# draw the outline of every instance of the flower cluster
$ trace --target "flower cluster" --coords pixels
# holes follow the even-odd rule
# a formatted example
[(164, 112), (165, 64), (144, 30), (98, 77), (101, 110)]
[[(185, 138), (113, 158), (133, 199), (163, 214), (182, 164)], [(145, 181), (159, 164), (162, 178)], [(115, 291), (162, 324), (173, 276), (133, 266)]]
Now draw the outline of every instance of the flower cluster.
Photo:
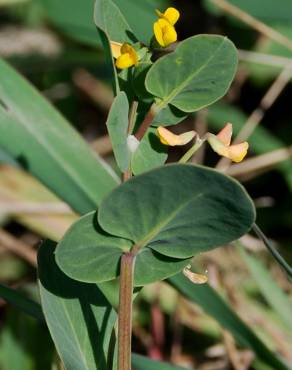
[(162, 144), (171, 146), (184, 145), (191, 141), (196, 135), (201, 144), (205, 141), (207, 141), (215, 152), (222, 156), (230, 159), (235, 162), (239, 162), (243, 160), (247, 153), (248, 147), (249, 146), (247, 142), (231, 145), (232, 129), (232, 123), (227, 123), (221, 131), (216, 135), (208, 132), (204, 138), (200, 139), (195, 131), (191, 131), (183, 133), (179, 135), (174, 134), (165, 128), (161, 126), (157, 128), (157, 132), (159, 137)]
[[(153, 30), (154, 28), (154, 35), (157, 42), (161, 47), (166, 47), (173, 43), (177, 41), (177, 34), (174, 25), (179, 20), (180, 14), (178, 10), (172, 7), (170, 7), (163, 13), (158, 10), (156, 12), (160, 18), (154, 23)], [(113, 56), (116, 60), (115, 64), (118, 69), (126, 69), (133, 66), (137, 65), (139, 61), (139, 57), (137, 52), (134, 47), (127, 43), (122, 44), (117, 42), (111, 41), (111, 47)]]

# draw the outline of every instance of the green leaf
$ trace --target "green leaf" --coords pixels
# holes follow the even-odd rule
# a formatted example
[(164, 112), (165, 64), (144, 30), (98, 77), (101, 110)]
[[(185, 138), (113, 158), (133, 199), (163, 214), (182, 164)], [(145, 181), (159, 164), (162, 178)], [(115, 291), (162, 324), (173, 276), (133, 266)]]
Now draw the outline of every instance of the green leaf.
[(151, 61), (140, 61), (137, 66), (133, 69), (133, 72), (131, 80), (133, 88), (133, 89), (135, 93), (141, 102), (142, 101), (151, 103), (153, 102), (153, 98), (152, 94), (149, 94), (145, 87), (145, 81), (146, 75), (149, 70), (153, 64)]
[[(100, 227), (97, 222), (97, 216), (96, 212), (92, 212), (80, 218), (80, 219), (72, 225), (58, 245), (56, 252), (56, 260), (59, 267), (70, 277), (76, 280), (90, 283), (105, 282), (114, 279), (119, 276), (119, 266), (122, 253), (131, 249), (133, 243), (126, 239), (114, 237), (105, 233)], [(170, 258), (159, 254), (146, 247), (138, 253), (136, 259), (134, 276), (135, 286), (141, 286), (155, 281), (164, 279), (180, 271), (189, 263), (189, 259), (186, 260)]]
[(121, 10), (131, 27), (140, 41), (147, 45), (149, 42), (153, 34), (153, 24), (157, 19), (157, 15), (154, 9), (159, 9), (163, 11), (169, 6), (171, 5), (171, 1), (167, 0), (136, 1), (130, 0), (114, 0), (117, 5)]
[(197, 304), (208, 314), (218, 321), (221, 326), (231, 332), (231, 333), (240, 345), (251, 349), (255, 354), (259, 358), (273, 369), (282, 370), (288, 370), (290, 369), (289, 365), (284, 363), (284, 361), (270, 350), (257, 336), (252, 329), (248, 327), (232, 309), (218, 294), (214, 289), (207, 284), (201, 285), (195, 285), (181, 274), (180, 274), (168, 279), (169, 283), (177, 289), (184, 296), (191, 301)]
[(111, 41), (119, 42), (122, 43), (126, 42), (131, 43), (138, 41), (137, 40), (132, 31), (130, 27), (119, 8), (113, 1), (109, 0), (96, 0), (95, 3), (94, 14), (94, 18), (96, 26), (105, 32), (108, 36)]
[[(133, 366), (135, 370), (186, 370), (186, 368), (184, 368), (177, 366), (171, 365), (167, 363), (153, 360), (137, 354), (132, 354), (132, 366)], [(187, 369), (191, 370), (190, 368)]]
[(278, 313), (279, 317), (283, 322), (287, 326), (292, 330), (292, 326), (291, 317), (292, 307), (291, 303), (289, 299), (277, 283), (263, 263), (261, 262), (259, 258), (253, 256), (245, 251), (244, 248), (239, 248), (241, 256), (247, 265), (251, 273), (253, 278), (259, 287), (262, 294), (271, 307)]
[(45, 13), (49, 19), (57, 28), (70, 37), (84, 43), (93, 46), (97, 46), (101, 44), (92, 18), (92, 13), (94, 4), (94, 0), (61, 0), (63, 1), (55, 0), (39, 0), (44, 9)]
[(150, 124), (153, 126), (167, 126), (174, 125), (180, 122), (186, 118), (187, 114), (186, 113), (181, 111), (175, 107), (170, 105), (167, 105), (166, 107), (161, 110), (156, 114), (152, 123)]
[(0, 297), (6, 301), (19, 309), (27, 314), (40, 320), (43, 320), (43, 316), (41, 308), (39, 304), (28, 298), (22, 293), (10, 288), (5, 286), (5, 285), (0, 284)]
[(153, 170), (129, 180), (109, 194), (103, 201), (99, 209), (98, 216), (99, 223), (104, 230), (113, 235), (132, 240), (137, 249), (148, 247), (164, 255), (179, 258), (191, 257), (200, 252), (206, 251), (229, 242), (238, 238), (249, 230), (255, 218), (255, 212), (252, 202), (241, 185), (232, 179), (214, 170), (199, 166), (176, 164)]
[(185, 112), (194, 112), (215, 102), (225, 94), (229, 87), (235, 74), (237, 66), (237, 54), (236, 49), (231, 41), (224, 37), (212, 35), (197, 35), (189, 38), (180, 43), (174, 52), (159, 59), (150, 69), (146, 77), (145, 85), (148, 91), (157, 97), (157, 106), (161, 109), (170, 104)]
[(49, 329), (61, 359), (65, 366), (66, 370), (106, 370), (111, 367), (111, 358), (109, 350), (112, 330), (116, 320), (116, 315), (97, 286), (93, 284), (87, 284), (74, 281), (67, 277), (57, 266), (54, 259), (54, 243), (47, 242), (41, 246), (39, 253), (39, 273), (41, 300), (44, 313)]
[(130, 155), (127, 144), (128, 119), (129, 113), (129, 105), (127, 97), (124, 92), (120, 92), (115, 98), (112, 104), (106, 123), (109, 135), (112, 143), (114, 155), (117, 162), (118, 166), (123, 173), (129, 168), (130, 162)]
[(60, 268), (70, 277), (80, 281), (89, 282), (100, 282), (112, 280), (119, 275), (119, 263), (122, 252), (130, 249), (132, 243), (125, 239), (114, 237), (104, 232), (97, 223), (97, 219), (96, 212), (92, 212), (80, 218), (80, 219), (72, 225), (58, 245), (56, 252), (56, 261)]
[(5, 310), (5, 324), (1, 327), (0, 342), (0, 366), (1, 370), (26, 370), (51, 369), (51, 366), (54, 355), (54, 347), (46, 326), (35, 320), (34, 319), (22, 314), (21, 312), (9, 309), (10, 310)]
[(164, 164), (167, 158), (168, 154), (168, 147), (162, 144), (156, 134), (156, 129), (150, 128), (147, 132), (143, 137), (137, 149), (134, 153), (132, 157), (131, 165), (133, 173), (137, 175), (152, 169), (160, 166)]
[(105, 194), (116, 186), (118, 181), (113, 172), (88, 146), (82, 138), (54, 108), (26, 81), (2, 60), (0, 62), (0, 147), (19, 162), (23, 167), (38, 178), (49, 188), (65, 201), (74, 209), (80, 213), (84, 213), (93, 209), (98, 205)]

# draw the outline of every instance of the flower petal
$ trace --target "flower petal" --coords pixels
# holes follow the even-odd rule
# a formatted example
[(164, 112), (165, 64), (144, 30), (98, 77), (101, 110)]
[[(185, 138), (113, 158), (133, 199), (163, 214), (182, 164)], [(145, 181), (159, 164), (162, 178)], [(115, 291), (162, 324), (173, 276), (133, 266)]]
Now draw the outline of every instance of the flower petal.
[(235, 162), (241, 162), (246, 155), (248, 150), (249, 145), (247, 142), (243, 142), (243, 143), (232, 145), (228, 147), (228, 158)]
[(120, 69), (125, 69), (130, 67), (134, 65), (134, 62), (130, 54), (128, 53), (124, 54), (122, 54), (116, 61), (116, 67)]
[(227, 123), (220, 132), (216, 135), (219, 140), (226, 146), (229, 146), (231, 142), (232, 132), (232, 125), (231, 123)]
[(175, 134), (165, 128), (161, 126), (160, 125), (157, 129), (157, 130), (161, 143), (165, 145), (174, 146), (179, 146), (187, 144), (189, 142), (195, 137), (196, 133), (195, 131), (191, 131), (178, 135)]
[(163, 13), (158, 10), (156, 10), (156, 12), (160, 18), (162, 18), (169, 22), (171, 25), (175, 25), (175, 24), (178, 20), (180, 16), (180, 14), (178, 10), (173, 7), (168, 7), (164, 13)]
[(166, 47), (177, 40), (177, 34), (175, 29), (169, 22), (162, 18), (161, 18), (156, 22), (154, 24), (154, 34), (159, 45), (163, 47)]
[(154, 23), (153, 28), (154, 34), (157, 41), (160, 46), (165, 47), (165, 45), (163, 37), (162, 28), (159, 23), (159, 21), (158, 21)]
[(111, 51), (114, 58), (117, 59), (121, 54), (121, 50), (122, 44), (117, 42), (111, 41), (110, 40)]
[(119, 69), (123, 69), (128, 68), (134, 65), (137, 65), (138, 61), (138, 56), (134, 48), (130, 45), (126, 43), (125, 43), (121, 46), (120, 50), (121, 54), (117, 59), (116, 61), (116, 65)]
[(247, 142), (242, 143), (229, 146), (228, 145), (224, 145), (222, 141), (215, 135), (210, 133), (208, 133), (207, 138), (208, 141), (213, 150), (218, 154), (225, 157), (230, 159), (235, 162), (240, 162), (244, 158), (247, 153), (248, 148), (249, 146)]

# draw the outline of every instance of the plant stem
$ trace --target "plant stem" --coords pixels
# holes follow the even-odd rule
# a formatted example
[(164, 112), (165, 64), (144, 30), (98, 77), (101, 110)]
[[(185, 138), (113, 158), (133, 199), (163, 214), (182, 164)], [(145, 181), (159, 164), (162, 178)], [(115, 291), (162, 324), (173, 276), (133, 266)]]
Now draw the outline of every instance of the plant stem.
[(205, 140), (203, 139), (197, 139), (195, 143), (181, 158), (178, 162), (179, 163), (185, 163), (194, 155), (197, 150), (201, 147)]
[(154, 117), (154, 113), (153, 112), (151, 108), (146, 115), (144, 121), (143, 121), (135, 135), (140, 142), (147, 130), (150, 126), (152, 122)]
[(288, 277), (291, 281), (292, 278), (292, 269), (291, 267), (280, 254), (274, 247), (272, 244), (262, 231), (257, 224), (254, 223), (252, 227), (253, 230), (256, 234), (263, 242), (268, 250), (272, 255), (288, 276)]
[(133, 284), (133, 280), (135, 260), (136, 257), (134, 253), (128, 252), (123, 254), (121, 259), (120, 276), (120, 290), (119, 299), (118, 322), (118, 370), (131, 370), (131, 348), (132, 326), (132, 306)]
[(131, 135), (133, 131), (135, 123), (135, 121), (138, 105), (138, 101), (134, 100), (132, 104), (129, 116), (128, 134), (129, 135)]

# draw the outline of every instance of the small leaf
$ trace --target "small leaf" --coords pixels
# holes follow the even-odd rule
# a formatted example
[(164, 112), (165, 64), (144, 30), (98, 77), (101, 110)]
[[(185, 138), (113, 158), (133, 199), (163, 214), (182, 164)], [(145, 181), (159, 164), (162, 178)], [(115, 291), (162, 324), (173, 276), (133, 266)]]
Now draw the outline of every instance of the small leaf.
[(94, 18), (96, 26), (107, 34), (110, 40), (113, 41), (122, 43), (126, 42), (131, 43), (136, 42), (137, 40), (132, 31), (130, 27), (119, 8), (112, 0), (96, 0), (95, 3), (94, 14)]
[(161, 109), (170, 104), (185, 112), (194, 112), (213, 103), (224, 95), (228, 89), (232, 81), (236, 71), (237, 63), (237, 54), (236, 49), (231, 41), (224, 37), (212, 35), (197, 35), (189, 38), (180, 43), (174, 52), (161, 58), (152, 66), (147, 74), (145, 82), (147, 90), (152, 94), (157, 97), (157, 106)]
[(160, 166), (164, 164), (167, 158), (168, 154), (167, 155), (168, 149), (166, 145), (162, 145), (156, 133), (156, 129), (150, 128), (144, 136), (139, 145), (137, 150), (134, 152), (131, 163), (131, 166), (134, 174), (137, 175), (152, 169)]
[(108, 118), (106, 123), (111, 141), (112, 142), (113, 150), (118, 166), (123, 173), (129, 168), (130, 159), (130, 155), (127, 144), (128, 117), (129, 113), (129, 105), (127, 97), (124, 92), (120, 92), (116, 97), (113, 102), (109, 113)]
[(147, 246), (156, 251), (167, 256), (178, 258), (187, 258), (199, 253), (230, 242), (238, 238), (249, 230), (255, 219), (255, 213), (253, 204), (243, 188), (238, 182), (211, 169), (192, 165), (181, 165), (175, 164), (162, 167), (138, 176), (128, 181), (111, 192), (103, 201), (99, 209), (98, 218), (101, 227), (110, 234), (131, 240), (140, 249)]

